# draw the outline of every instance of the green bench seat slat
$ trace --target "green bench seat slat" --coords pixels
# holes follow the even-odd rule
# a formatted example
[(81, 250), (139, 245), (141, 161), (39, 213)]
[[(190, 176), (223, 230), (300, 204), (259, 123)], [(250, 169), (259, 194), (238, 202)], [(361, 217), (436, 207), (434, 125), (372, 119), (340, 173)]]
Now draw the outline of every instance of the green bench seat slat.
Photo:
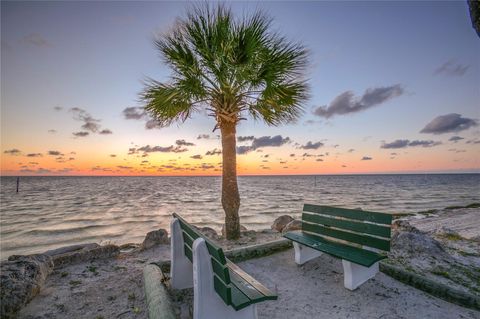
[(277, 299), (277, 295), (273, 294), (269, 289), (262, 285), (262, 284), (245, 272), (239, 267), (238, 266), (227, 259), (227, 265), (230, 271), (230, 274), (234, 273), (245, 281), (246, 281), (257, 290), (262, 294), (272, 300), (276, 300)]
[(285, 234), (283, 236), (291, 240), (312, 248), (319, 250), (336, 257), (361, 265), (367, 267), (371, 267), (374, 263), (387, 257), (385, 255), (340, 243), (335, 242), (325, 239), (325, 238), (301, 231), (293, 231)]
[(227, 305), (231, 304), (231, 286), (225, 283), (215, 275), (213, 276), (214, 284), (214, 288), (217, 293)]
[(392, 219), (392, 215), (388, 214), (366, 211), (333, 207), (327, 206), (323, 206), (307, 204), (304, 204), (303, 211), (312, 213), (328, 215), (347, 218), (357, 220), (366, 221), (379, 224), (391, 225)]
[(302, 222), (302, 230), (319, 234), (347, 241), (349, 242), (367, 246), (374, 248), (380, 249), (386, 251), (390, 251), (390, 242), (391, 241), (372, 237), (339, 230), (328, 227), (318, 224), (313, 224)]
[(231, 300), (230, 305), (237, 311), (242, 309), (252, 304), (253, 302), (243, 293), (235, 286), (231, 284)]
[(183, 231), (182, 231), (184, 242), (187, 245), (191, 248), (193, 247), (193, 242), (194, 240), (187, 232)]
[(224, 264), (222, 264), (215, 259), (216, 258), (211, 258), (212, 268), (214, 273), (224, 282), (228, 284), (229, 282), (230, 284), (230, 276), (228, 267)]
[(276, 300), (277, 296), (275, 295), (257, 281), (251, 277), (242, 270), (237, 266), (230, 262), (228, 264), (230, 271), (231, 285), (237, 290), (241, 292), (248, 300), (248, 302), (242, 298), (238, 298), (236, 299), (232, 298), (232, 306), (237, 310), (245, 307), (249, 305), (267, 300)]
[(313, 214), (307, 213), (302, 213), (302, 220), (314, 223), (321, 224), (338, 228), (369, 234), (386, 238), (390, 238), (391, 234), (391, 228), (388, 226), (382, 226), (373, 224), (342, 219), (325, 217), (320, 215)]

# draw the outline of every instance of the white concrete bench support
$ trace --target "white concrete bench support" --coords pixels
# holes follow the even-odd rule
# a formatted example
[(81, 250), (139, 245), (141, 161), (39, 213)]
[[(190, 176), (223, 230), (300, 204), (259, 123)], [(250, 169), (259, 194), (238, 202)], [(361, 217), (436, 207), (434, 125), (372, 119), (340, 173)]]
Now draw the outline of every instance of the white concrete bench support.
[(366, 267), (344, 260), (342, 260), (343, 267), (344, 271), (344, 287), (350, 290), (354, 290), (362, 284), (368, 280), (374, 277), (379, 271), (379, 262), (374, 263), (371, 267)]
[(177, 289), (184, 289), (193, 287), (193, 270), (192, 263), (186, 256), (184, 250), (184, 243), (183, 236), (179, 220), (175, 218), (172, 220), (170, 225), (171, 229), (171, 269), (170, 273), (171, 279), (171, 284), (172, 288)]
[(295, 260), (296, 264), (301, 265), (307, 262), (308, 261), (313, 259), (322, 255), (322, 252), (316, 250), (309, 247), (296, 242), (293, 242), (293, 244), (295, 252)]
[(214, 288), (214, 275), (211, 262), (211, 257), (208, 251), (204, 238), (197, 238), (193, 244), (193, 270), (194, 292), (194, 310), (193, 319), (257, 319), (257, 314), (256, 305), (251, 305), (236, 312), (231, 306), (225, 304)]

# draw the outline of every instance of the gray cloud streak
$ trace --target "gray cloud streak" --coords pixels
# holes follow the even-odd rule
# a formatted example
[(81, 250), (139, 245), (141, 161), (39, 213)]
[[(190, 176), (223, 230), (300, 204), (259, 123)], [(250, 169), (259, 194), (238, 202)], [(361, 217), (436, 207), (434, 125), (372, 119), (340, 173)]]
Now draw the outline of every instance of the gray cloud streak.
[(346, 91), (339, 95), (327, 106), (322, 106), (315, 109), (313, 113), (318, 116), (328, 118), (338, 115), (342, 115), (359, 112), (381, 104), (389, 100), (404, 94), (404, 90), (400, 84), (385, 87), (371, 88), (366, 90), (363, 95), (359, 97), (355, 97), (353, 91)]

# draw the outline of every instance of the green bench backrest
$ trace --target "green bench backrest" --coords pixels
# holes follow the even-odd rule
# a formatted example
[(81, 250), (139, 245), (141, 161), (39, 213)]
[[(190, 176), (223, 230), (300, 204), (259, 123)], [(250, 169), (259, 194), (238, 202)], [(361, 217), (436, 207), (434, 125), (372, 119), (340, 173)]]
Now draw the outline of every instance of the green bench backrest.
[(193, 262), (193, 257), (192, 248), (194, 240), (200, 237), (204, 239), (211, 258), (212, 267), (214, 274), (214, 288), (217, 293), (224, 301), (227, 305), (231, 305), (231, 296), (230, 277), (225, 256), (223, 250), (215, 245), (208, 239), (194, 228), (178, 215), (174, 213), (173, 217), (179, 220), (182, 231), (184, 242), (184, 248), (185, 254), (190, 261)]
[(305, 204), (303, 209), (302, 220), (302, 230), (364, 246), (366, 246), (386, 251), (390, 251), (390, 243), (392, 215), (383, 213), (373, 212), (351, 209)]

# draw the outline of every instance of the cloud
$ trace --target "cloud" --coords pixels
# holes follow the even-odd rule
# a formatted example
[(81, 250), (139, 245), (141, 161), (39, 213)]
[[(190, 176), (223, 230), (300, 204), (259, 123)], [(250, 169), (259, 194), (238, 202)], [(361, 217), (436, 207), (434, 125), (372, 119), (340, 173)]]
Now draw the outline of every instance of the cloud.
[(23, 42), (36, 47), (48, 48), (53, 46), (50, 42), (46, 40), (43, 36), (38, 33), (31, 33), (23, 37)]
[(145, 128), (149, 130), (154, 129), (159, 129), (163, 127), (155, 120), (153, 119), (149, 119), (145, 124)]
[(436, 146), (441, 144), (441, 142), (429, 140), (415, 140), (411, 141), (407, 139), (399, 139), (389, 143), (383, 143), (380, 148), (387, 149), (397, 149), (409, 147), (414, 147), (418, 146), (427, 147), (431, 147)]
[(175, 143), (176, 145), (181, 146), (195, 146), (195, 144), (190, 142), (188, 142), (183, 139), (179, 140), (176, 140)]
[(222, 154), (222, 151), (219, 149), (216, 148), (210, 151), (208, 151), (204, 154), (207, 156), (220, 155)]
[(303, 149), (317, 149), (323, 146), (324, 144), (320, 142), (313, 143), (310, 141), (308, 141), (307, 144), (303, 145), (298, 148)]
[(466, 144), (480, 144), (480, 139), (474, 139), (466, 141)]
[(13, 148), (15, 149), (6, 150), (5, 149), (4, 154), (15, 155), (20, 155), (21, 151), (17, 149)]
[(455, 113), (439, 116), (434, 119), (423, 128), (420, 132), (421, 133), (441, 134), (446, 133), (457, 132), (465, 130), (478, 125), (478, 121), (470, 118), (463, 117), (459, 114)]
[(383, 143), (381, 147), (381, 148), (388, 149), (395, 149), (407, 147), (409, 143), (409, 140), (407, 139), (401, 140), (403, 139), (398, 139), (390, 143)]
[(456, 143), (459, 141), (464, 139), (463, 137), (457, 136), (453, 136), (448, 140), (453, 142)]
[(100, 129), (100, 125), (99, 124), (100, 120), (98, 119), (93, 118), (88, 112), (80, 108), (76, 107), (70, 109), (70, 111), (74, 114), (73, 118), (78, 121), (80, 121), (84, 123), (81, 127), (83, 129), (94, 133), (98, 131)]
[(99, 134), (106, 135), (113, 134), (113, 132), (111, 130), (107, 129), (103, 129), (103, 130), (99, 132)]
[(139, 120), (145, 118), (147, 115), (144, 108), (142, 107), (126, 107), (122, 112), (123, 116), (124, 114), (125, 119), (130, 119)]
[(162, 127), (156, 120), (151, 118), (148, 114), (143, 107), (126, 107), (122, 112), (123, 115), (125, 119), (130, 120), (145, 120), (145, 128), (149, 130), (152, 129), (162, 128)]
[(81, 131), (80, 132), (76, 132), (72, 133), (74, 136), (79, 137), (84, 137), (89, 135), (89, 132)]
[(29, 157), (40, 157), (44, 156), (40, 153), (30, 153), (25, 156)]
[(57, 131), (53, 129), (51, 129), (47, 131), (49, 132), (47, 133), (55, 134)]
[(247, 153), (251, 151), (252, 151), (252, 147), (250, 146), (238, 146), (236, 152), (237, 150), (237, 154), (242, 155)]
[(252, 144), (252, 149), (255, 150), (259, 148), (268, 147), (277, 147), (281, 146), (286, 143), (290, 142), (289, 136), (284, 138), (281, 135), (277, 135), (272, 137), (268, 136), (258, 137), (260, 138), (254, 138)]
[(190, 158), (195, 159), (200, 159), (204, 158), (200, 155), (198, 154), (196, 155), (190, 156)]
[(322, 106), (315, 109), (313, 113), (318, 116), (328, 118), (338, 115), (342, 115), (359, 112), (383, 103), (389, 100), (404, 94), (404, 90), (400, 84), (386, 87), (370, 88), (365, 91), (363, 95), (359, 97), (355, 97), (353, 91), (346, 91), (339, 95), (327, 106)]
[(413, 140), (407, 145), (413, 147), (418, 146), (427, 147), (431, 147), (442, 144), (441, 143), (441, 142), (429, 140)]
[(53, 109), (56, 111), (61, 111), (63, 108), (59, 106), (55, 106)]
[(457, 63), (456, 64), (454, 60), (449, 60), (443, 64), (434, 71), (434, 75), (438, 75), (457, 76), (462, 76), (466, 73), (470, 66), (468, 65), (464, 65)]
[(257, 150), (257, 152), (262, 150), (258, 149), (265, 147), (278, 147), (283, 145), (291, 141), (289, 137), (287, 137), (283, 138), (281, 135), (277, 135), (272, 137), (270, 136), (263, 136), (258, 138), (254, 138), (252, 142), (251, 146), (241, 146), (237, 147), (237, 154), (245, 154), (251, 151)]
[(361, 160), (363, 161), (372, 160), (373, 158), (368, 156), (364, 156), (364, 158), (363, 156)]
[(253, 136), (238, 136), (237, 139), (238, 142), (252, 141), (256, 138)]
[(210, 135), (206, 134), (200, 134), (197, 136), (197, 140), (204, 139), (210, 139)]
[(55, 156), (62, 156), (65, 154), (60, 153), (62, 152), (56, 151), (48, 151), (48, 155)]
[(109, 156), (113, 158), (117, 156), (116, 154), (110, 154)]
[(170, 153), (179, 153), (188, 151), (189, 150), (180, 146), (173, 146), (173, 145), (165, 147), (159, 146), (155, 146), (151, 147), (150, 145), (147, 145), (142, 147), (136, 148), (129, 148), (129, 150), (128, 154), (130, 155), (135, 154), (140, 152), (149, 153), (155, 152)]
[(346, 152), (351, 153), (355, 151), (355, 149), (351, 148), (353, 149), (350, 149)]

